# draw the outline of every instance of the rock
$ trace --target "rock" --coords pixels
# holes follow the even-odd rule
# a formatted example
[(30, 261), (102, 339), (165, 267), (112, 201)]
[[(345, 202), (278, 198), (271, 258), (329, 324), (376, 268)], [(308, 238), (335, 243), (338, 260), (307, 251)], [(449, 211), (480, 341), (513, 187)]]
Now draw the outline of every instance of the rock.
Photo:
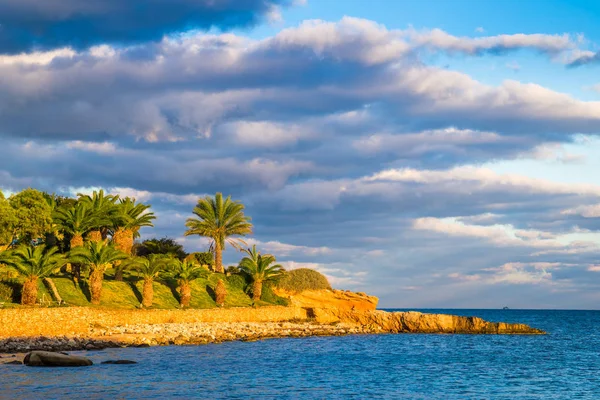
[(89, 366), (94, 364), (90, 359), (83, 357), (67, 355), (52, 352), (40, 351), (34, 351), (27, 354), (22, 363), (28, 366), (41, 366), (64, 367), (70, 367)]
[(20, 361), (16, 360), (12, 361), (3, 363), (0, 364), (4, 365), (22, 365), (24, 364)]
[(100, 364), (137, 364), (137, 362), (136, 361), (128, 360), (106, 360), (108, 361), (104, 361)]

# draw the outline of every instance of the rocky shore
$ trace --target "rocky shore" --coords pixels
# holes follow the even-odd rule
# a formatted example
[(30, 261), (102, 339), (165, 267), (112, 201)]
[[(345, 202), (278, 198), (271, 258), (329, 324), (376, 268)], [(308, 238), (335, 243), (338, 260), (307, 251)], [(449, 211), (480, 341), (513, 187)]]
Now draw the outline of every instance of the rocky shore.
[(249, 341), (271, 338), (280, 338), (318, 336), (334, 336), (355, 334), (408, 333), (476, 334), (544, 334), (544, 332), (526, 325), (484, 321), (480, 318), (415, 312), (388, 312), (376, 310), (377, 299), (368, 295), (337, 291), (319, 291), (294, 297), (290, 307), (273, 307), (194, 310), (120, 310), (77, 308), (16, 309), (0, 311), (0, 353), (21, 353), (36, 350), (57, 351), (96, 350), (113, 347), (172, 345), (196, 345), (238, 340)]

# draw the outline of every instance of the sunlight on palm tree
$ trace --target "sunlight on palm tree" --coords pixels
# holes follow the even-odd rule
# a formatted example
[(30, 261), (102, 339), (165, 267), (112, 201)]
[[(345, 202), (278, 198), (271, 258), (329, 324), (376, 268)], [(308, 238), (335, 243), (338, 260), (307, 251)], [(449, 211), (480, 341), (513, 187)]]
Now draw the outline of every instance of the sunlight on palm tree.
[(244, 216), (244, 205), (239, 202), (231, 200), (231, 195), (224, 199), (221, 193), (217, 193), (214, 197), (208, 196), (199, 200), (193, 212), (198, 218), (190, 218), (185, 222), (188, 229), (185, 233), (185, 236), (198, 235), (212, 239), (212, 245), (215, 256), (215, 272), (224, 272), (222, 261), (222, 253), (225, 248), (226, 242), (237, 248), (246, 243), (236, 236), (244, 236), (252, 233), (252, 226), (250, 217)]
[(153, 303), (153, 298), (154, 294), (153, 285), (154, 281), (167, 266), (170, 260), (166, 255), (152, 254), (147, 257), (138, 257), (128, 260), (123, 263), (126, 267), (130, 267), (139, 273), (137, 274), (142, 278), (144, 282), (142, 296), (142, 305), (145, 307), (151, 307)]
[(271, 265), (276, 262), (276, 258), (270, 254), (261, 254), (256, 249), (256, 245), (253, 245), (253, 247), (248, 249), (243, 250), (248, 256), (242, 259), (239, 265), (240, 269), (242, 270), (250, 276), (253, 282), (252, 293), (253, 291), (253, 300), (256, 301), (260, 300), (262, 293), (262, 289), (263, 283), (276, 280), (283, 273), (283, 268), (280, 264)]
[(175, 258), (169, 260), (168, 264), (171, 269), (169, 276), (177, 280), (178, 288), (180, 295), (180, 307), (189, 307), (192, 295), (191, 284), (194, 280), (205, 277), (209, 272), (197, 264), (187, 261), (181, 261)]
[(37, 298), (38, 286), (38, 279), (48, 277), (58, 269), (67, 263), (67, 258), (62, 254), (58, 253), (58, 248), (54, 247), (50, 248), (45, 248), (42, 246), (25, 246), (2, 255), (1, 262), (13, 268), (21, 275), (25, 278), (22, 290), (21, 304), (26, 305), (35, 305)]

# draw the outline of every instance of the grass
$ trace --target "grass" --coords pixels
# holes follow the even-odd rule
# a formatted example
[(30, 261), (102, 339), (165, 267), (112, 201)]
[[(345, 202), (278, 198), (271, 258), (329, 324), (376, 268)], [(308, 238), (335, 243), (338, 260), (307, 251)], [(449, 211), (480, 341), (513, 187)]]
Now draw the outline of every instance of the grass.
[[(214, 298), (214, 289), (219, 279), (224, 281), (227, 291), (225, 307), (245, 307), (253, 305), (252, 298), (244, 291), (244, 287), (237, 279), (229, 279), (224, 274), (209, 273), (207, 277), (192, 282), (192, 297), (190, 307), (197, 309), (217, 308)], [(126, 271), (124, 275), (124, 281), (120, 282), (113, 279), (115, 273), (110, 269), (105, 275), (100, 307), (104, 308), (127, 309), (139, 308), (142, 300), (143, 283), (142, 279)], [(69, 306), (99, 307), (91, 304), (89, 300), (90, 296), (86, 281), (82, 280), (79, 284), (75, 283), (69, 275), (60, 275), (51, 277), (61, 298)], [(179, 307), (179, 295), (177, 291), (177, 283), (173, 280), (156, 279), (153, 284), (154, 294), (152, 309), (174, 309)], [(39, 286), (38, 299), (52, 300), (51, 295), (40, 279)], [(258, 303), (259, 306), (267, 306), (281, 303), (270, 297)], [(15, 303), (6, 302), (4, 307), (16, 306)]]

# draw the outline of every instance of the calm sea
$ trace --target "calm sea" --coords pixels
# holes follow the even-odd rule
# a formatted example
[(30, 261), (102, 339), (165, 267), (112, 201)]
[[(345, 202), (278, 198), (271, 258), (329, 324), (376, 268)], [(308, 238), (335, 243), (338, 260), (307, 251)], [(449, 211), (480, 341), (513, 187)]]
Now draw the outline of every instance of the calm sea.
[(422, 334), (379, 335), (291, 339), (274, 339), (249, 343), (236, 342), (195, 347), (162, 347), (135, 349), (115, 349), (85, 353), (96, 362), (109, 359), (130, 359), (139, 362), (135, 365), (99, 365), (78, 369), (48, 369), (19, 366), (0, 366), (0, 399), (69, 399), (74, 398), (97, 399), (187, 399), (191, 398), (290, 399), (300, 398), (315, 399), (385, 398), (436, 399), (600, 399), (600, 311), (458, 310), (421, 310), (426, 311), (478, 316), (491, 321), (522, 322), (549, 331), (546, 336), (444, 335)]

